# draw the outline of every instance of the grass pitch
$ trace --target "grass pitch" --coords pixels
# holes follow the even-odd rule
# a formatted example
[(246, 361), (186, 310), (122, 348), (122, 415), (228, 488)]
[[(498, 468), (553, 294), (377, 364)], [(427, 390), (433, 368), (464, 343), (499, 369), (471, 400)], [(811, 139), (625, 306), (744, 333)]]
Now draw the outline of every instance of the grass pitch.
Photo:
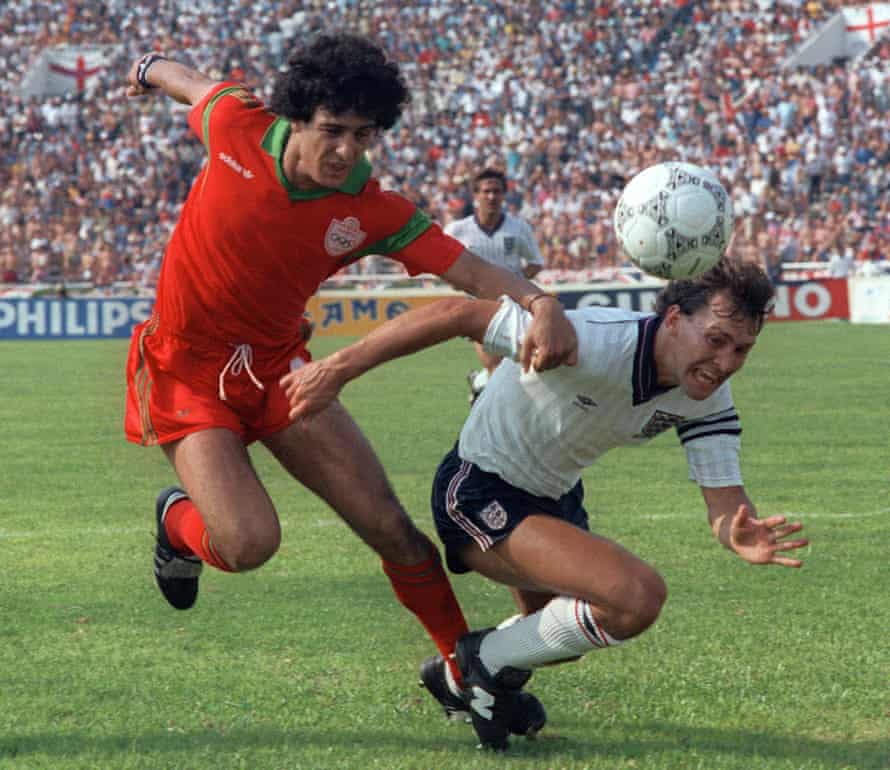
[[(733, 387), (744, 427), (743, 460), (747, 488), (762, 514), (782, 513), (803, 521), (811, 544), (802, 571), (750, 567), (712, 541), (698, 489), (687, 480), (683, 453), (672, 432), (645, 447), (615, 451), (584, 476), (592, 527), (653, 563), (666, 578), (671, 595), (656, 626), (622, 648), (592, 653), (579, 663), (538, 671), (529, 686), (547, 705), (551, 722), (537, 741), (515, 740), (507, 757), (478, 752), (470, 726), (448, 724), (416, 682), (417, 664), (432, 650), (419, 625), (393, 599), (376, 559), (325, 506), (285, 476), (261, 447), (253, 455), (283, 520), (281, 553), (257, 572), (234, 576), (206, 570), (195, 610), (178, 614), (164, 603), (151, 580), (154, 496), (174, 478), (159, 450), (133, 447), (122, 438), (124, 342), (0, 342), (0, 423), (3, 427), (0, 520), (3, 584), (0, 596), (0, 768), (199, 769), (456, 768), (647, 768), (876, 770), (890, 768), (890, 565), (888, 557), (890, 333), (884, 328), (827, 322), (769, 326)], [(432, 534), (428, 502), (432, 471), (455, 438), (467, 409), (464, 374), (474, 363), (469, 344), (454, 342), (373, 371), (346, 389), (344, 399), (378, 450), (407, 509)], [(473, 575), (453, 581), (472, 626), (494, 624), (513, 611), (506, 591)], [(322, 339), (312, 347), (317, 357), (338, 343)]]

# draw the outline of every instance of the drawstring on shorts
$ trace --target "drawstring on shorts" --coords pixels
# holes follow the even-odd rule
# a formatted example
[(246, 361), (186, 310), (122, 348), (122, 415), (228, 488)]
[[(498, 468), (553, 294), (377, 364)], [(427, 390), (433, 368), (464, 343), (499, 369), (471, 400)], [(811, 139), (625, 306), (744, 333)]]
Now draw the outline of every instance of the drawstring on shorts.
[(221, 401), (227, 401), (224, 384), (225, 375), (230, 374), (237, 377), (244, 371), (246, 371), (254, 385), (260, 390), (264, 390), (264, 386), (258, 379), (253, 372), (251, 367), (253, 360), (253, 351), (251, 344), (239, 344), (221, 371), (218, 378), (219, 388), (218, 394)]

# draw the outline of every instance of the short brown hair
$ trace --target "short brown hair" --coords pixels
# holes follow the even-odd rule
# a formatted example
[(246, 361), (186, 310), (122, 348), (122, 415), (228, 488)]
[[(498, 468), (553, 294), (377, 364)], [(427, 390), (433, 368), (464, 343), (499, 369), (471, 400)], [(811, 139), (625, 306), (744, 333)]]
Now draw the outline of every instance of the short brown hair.
[(477, 192), (481, 183), (482, 182), (489, 179), (496, 179), (500, 181), (503, 190), (506, 191), (507, 185), (506, 175), (501, 171), (494, 168), (488, 167), (479, 172), (473, 179), (472, 186), (473, 192)]
[(709, 303), (716, 293), (726, 292), (732, 304), (731, 317), (753, 320), (757, 333), (761, 330), (774, 304), (775, 290), (765, 270), (755, 263), (724, 258), (715, 266), (696, 278), (671, 280), (659, 293), (656, 299), (655, 310), (658, 315), (664, 315), (670, 306), (677, 304), (684, 315), (691, 315)]

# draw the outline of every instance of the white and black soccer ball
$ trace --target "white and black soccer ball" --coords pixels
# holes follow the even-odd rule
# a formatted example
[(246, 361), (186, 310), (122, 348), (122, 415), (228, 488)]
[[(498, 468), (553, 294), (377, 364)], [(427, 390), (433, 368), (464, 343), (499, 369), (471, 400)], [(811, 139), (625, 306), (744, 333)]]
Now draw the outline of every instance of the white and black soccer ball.
[(622, 192), (614, 213), (614, 230), (621, 249), (632, 263), (648, 274), (666, 279), (696, 277), (714, 266), (725, 254), (733, 228), (732, 200), (713, 172), (697, 165), (681, 162), (665, 162), (648, 167), (633, 177)]

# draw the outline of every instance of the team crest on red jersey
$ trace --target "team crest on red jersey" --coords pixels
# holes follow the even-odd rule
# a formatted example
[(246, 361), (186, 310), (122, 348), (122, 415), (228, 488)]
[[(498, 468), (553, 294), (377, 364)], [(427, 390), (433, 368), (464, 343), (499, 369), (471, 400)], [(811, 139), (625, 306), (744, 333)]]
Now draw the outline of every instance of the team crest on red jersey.
[(324, 241), (324, 247), (328, 254), (335, 257), (342, 256), (356, 249), (364, 240), (367, 234), (361, 228), (359, 220), (354, 217), (348, 217), (344, 220), (332, 219), (327, 230)]

